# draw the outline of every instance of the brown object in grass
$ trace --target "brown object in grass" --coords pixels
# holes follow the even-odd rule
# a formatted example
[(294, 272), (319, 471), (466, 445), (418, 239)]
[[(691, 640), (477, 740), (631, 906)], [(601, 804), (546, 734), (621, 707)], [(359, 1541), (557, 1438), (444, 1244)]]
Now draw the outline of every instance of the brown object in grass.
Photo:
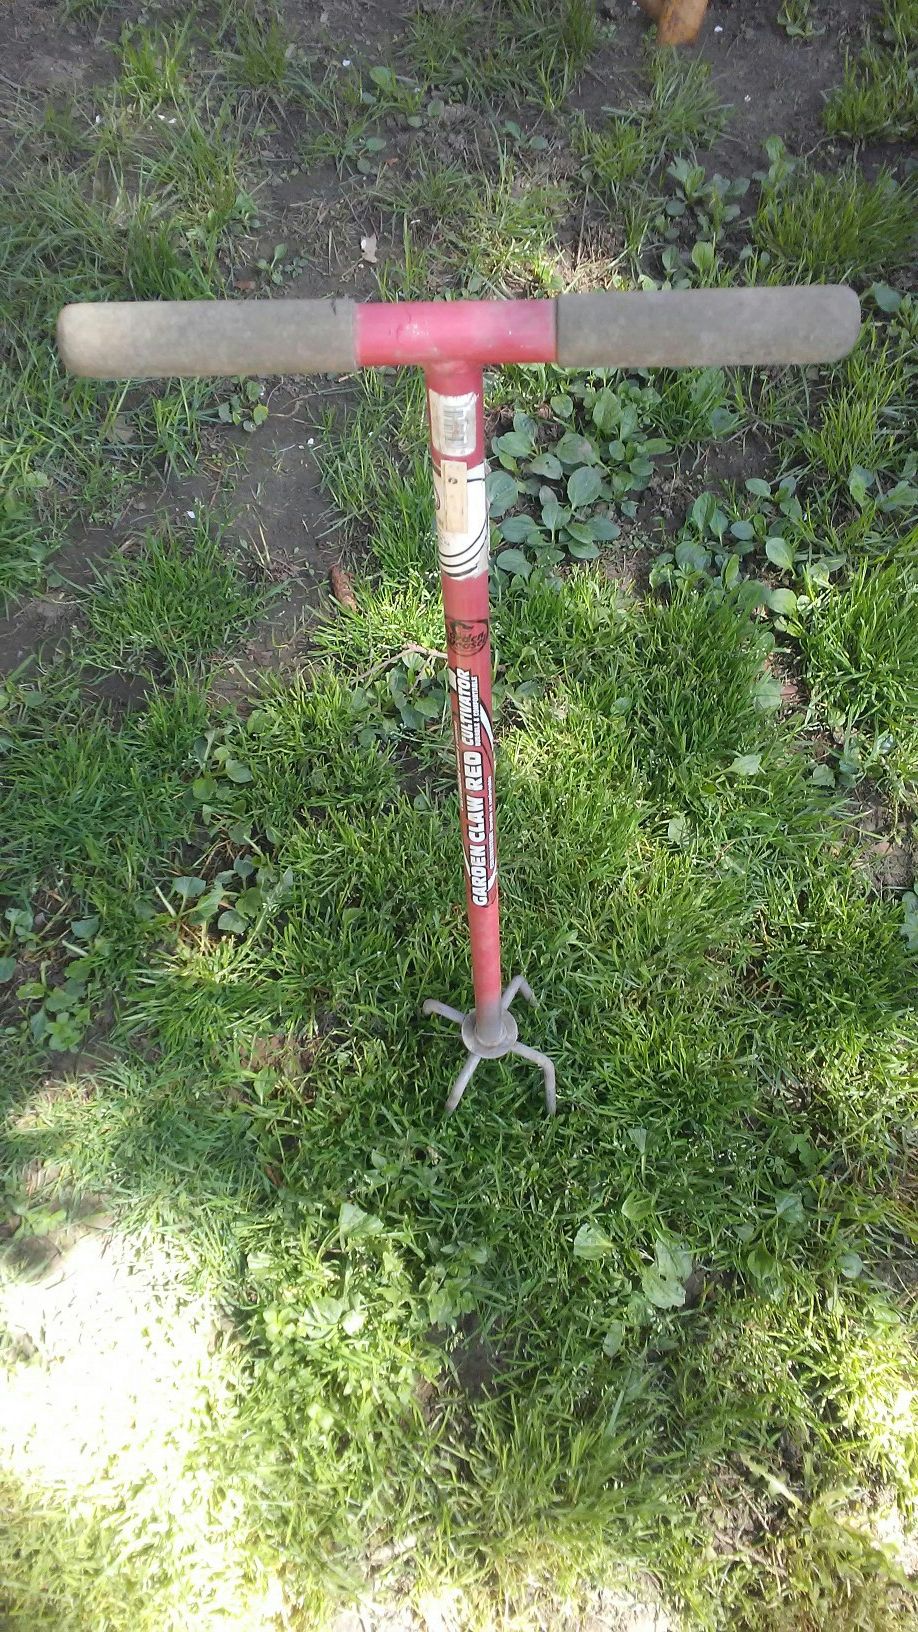
[(637, 0), (642, 9), (657, 25), (657, 44), (674, 46), (692, 43), (696, 39), (707, 8), (707, 0)]
[(350, 576), (340, 564), (335, 564), (330, 567), (329, 575), (330, 587), (334, 597), (344, 609), (354, 612), (359, 611)]

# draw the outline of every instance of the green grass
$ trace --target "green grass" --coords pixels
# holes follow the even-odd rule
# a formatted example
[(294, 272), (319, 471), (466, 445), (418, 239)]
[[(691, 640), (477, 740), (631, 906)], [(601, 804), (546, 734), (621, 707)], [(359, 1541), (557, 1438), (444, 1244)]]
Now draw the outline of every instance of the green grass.
[(169, 34), (157, 32), (148, 28), (126, 29), (122, 37), (120, 50), (121, 64), (120, 83), (124, 95), (142, 106), (156, 107), (163, 102), (176, 103), (182, 99), (190, 63), (190, 48), (189, 43), (190, 19)]
[(83, 605), (88, 631), (83, 654), (89, 662), (104, 670), (129, 669), (152, 659), (180, 666), (205, 659), (234, 640), (263, 605), (263, 593), (243, 576), (221, 538), (220, 532), (206, 518), (181, 531), (166, 527), (145, 535), (136, 553), (107, 571)]
[(601, 200), (629, 258), (632, 272), (639, 272), (647, 243), (663, 235), (667, 222), (664, 211), (665, 166), (675, 157), (693, 155), (697, 148), (710, 144), (723, 132), (729, 110), (723, 106), (710, 81), (710, 66), (699, 58), (687, 58), (672, 50), (659, 50), (650, 57), (647, 70), (648, 91), (634, 109), (609, 110), (606, 124), (600, 127), (580, 116), (574, 131), (575, 146), (585, 161), (585, 179)]
[[(564, 1112), (554, 1127), (541, 1122), (533, 1079), (519, 1066), (494, 1066), (451, 1125), (435, 1114), (456, 1058), (454, 1039), (414, 1019), (428, 989), (466, 1000), (464, 930), (443, 882), (458, 876), (452, 798), (417, 799), (401, 787), (399, 753), (357, 743), (354, 701), (334, 673), (266, 688), (256, 713), (220, 737), (249, 778), (176, 800), (175, 771), (190, 791), (196, 746), (164, 763), (145, 730), (61, 732), (53, 709), (15, 726), (6, 829), (29, 832), (28, 875), (81, 876), (81, 900), (102, 914), (88, 951), (119, 1002), (122, 1064), (77, 1077), (53, 1101), (22, 1116), (14, 1096), (8, 1148), (13, 1169), (40, 1151), (77, 1189), (98, 1188), (181, 1239), (202, 1286), (235, 1312), (230, 1378), (199, 1449), (270, 1574), (280, 1563), (302, 1606), (361, 1576), (364, 1552), (415, 1538), (400, 1567), (408, 1579), (481, 1597), (498, 1581), (512, 1597), (526, 1572), (562, 1583), (611, 1555), (657, 1570), (703, 1624), (769, 1625), (780, 1604), (770, 1569), (797, 1574), (800, 1605), (841, 1605), (829, 1560), (854, 1545), (859, 1589), (893, 1605), (896, 1591), (880, 1555), (849, 1540), (843, 1521), (872, 1477), (906, 1494), (916, 1452), (894, 1403), (910, 1374), (904, 1326), (881, 1276), (897, 1236), (863, 1170), (883, 1171), (905, 1091), (892, 1064), (910, 1027), (910, 962), (891, 908), (872, 901), (792, 735), (755, 706), (763, 645), (753, 626), (691, 594), (623, 614), (613, 586), (585, 573), (565, 587), (507, 596), (495, 632), (509, 673), (556, 677), (503, 724), (501, 797), (508, 967), (527, 966), (542, 997), (527, 1029), (558, 1056)], [(265, 856), (292, 877), (287, 898), (235, 931), (195, 924), (194, 903), (171, 916), (152, 893), (149, 863), (132, 887), (142, 913), (132, 968), (115, 968), (102, 946), (115, 909), (102, 890), (134, 851), (146, 851), (165, 895), (197, 797), (210, 811), (203, 852), (179, 870), (210, 879), (228, 857)], [(92, 1573), (66, 1554), (83, 1618), (138, 1601), (145, 1574), (142, 1513), (129, 1498), (91, 1543)], [(792, 1507), (773, 1501), (755, 1614), (744, 1550), (704, 1561), (704, 1503), (791, 1488)], [(146, 1623), (157, 1626), (186, 1566), (178, 1520), (162, 1548)], [(670, 1312), (650, 1268), (670, 1243), (696, 1264), (700, 1297), (665, 1279)], [(6, 1592), (35, 1619), (35, 1567), (23, 1549)], [(758, 750), (766, 774), (737, 779), (732, 758)], [(468, 1382), (467, 1351), (489, 1355), (484, 1390)], [(130, 1051), (135, 1032), (155, 1063)], [(260, 1565), (242, 1562), (247, 1592)], [(445, 782), (447, 741), (436, 726)]]
[(232, 44), (225, 58), (227, 72), (231, 82), (247, 90), (279, 90), (288, 78), (291, 47), (281, 18), (269, 8), (267, 12), (253, 5), (226, 6), (224, 17), (224, 30), (231, 35)]
[(918, 569), (912, 554), (871, 572), (864, 563), (846, 587), (824, 593), (817, 602), (804, 630), (803, 649), (812, 686), (822, 703), (852, 725), (859, 722), (875, 733), (899, 734), (913, 729), (918, 712)]
[(545, 178), (505, 148), (497, 148), (493, 169), (475, 176), (452, 168), (422, 165), (404, 188), (382, 189), (382, 196), (403, 212), (406, 274), (410, 284), (413, 264), (435, 285), (450, 284), (482, 297), (549, 293), (561, 283), (558, 227), (568, 212), (567, 188)]
[(702, 145), (710, 145), (724, 129), (728, 112), (712, 84), (709, 65), (699, 58), (684, 58), (675, 50), (662, 49), (653, 53), (649, 63), (650, 96), (647, 116), (656, 144), (661, 151), (680, 152)]
[[(43, 124), (49, 151), (18, 164), (0, 203), (0, 304), (5, 316), (7, 348), (0, 370), (0, 473), (6, 501), (0, 535), (0, 595), (7, 598), (39, 582), (42, 567), (70, 519), (103, 520), (112, 515), (128, 483), (161, 467), (188, 468), (201, 454), (201, 428), (218, 413), (212, 388), (195, 383), (135, 390), (66, 378), (51, 344), (57, 311), (67, 301), (94, 298), (170, 299), (207, 297), (222, 291), (226, 250), (241, 237), (255, 206), (244, 185), (241, 125), (230, 106), (183, 87), (178, 77), (187, 35), (181, 30), (173, 36), (138, 35), (123, 50), (123, 76), (105, 96), (98, 124), (72, 117)], [(167, 96), (175, 112), (160, 116), (153, 107)]]
[(918, 130), (918, 55), (915, 50), (918, 37), (918, 7), (913, 0), (884, 0), (879, 36), (871, 30), (860, 53), (856, 57), (846, 53), (843, 81), (829, 96), (825, 112), (826, 128), (830, 135), (842, 135), (858, 141), (874, 138), (897, 140), (913, 138)]
[(788, 277), (793, 281), (866, 281), (894, 273), (912, 260), (916, 245), (916, 190), (912, 182), (898, 183), (888, 171), (868, 181), (855, 165), (850, 165), (832, 175), (799, 168), (775, 186), (765, 188), (753, 222), (755, 241), (771, 258), (768, 275), (775, 281)]
[(188, 833), (190, 817), (181, 800), (182, 772), (191, 762), (192, 747), (207, 724), (203, 701), (197, 692), (181, 689), (153, 697), (150, 708), (116, 732), (108, 719), (82, 706), (76, 688), (53, 689), (46, 695), (31, 688), (14, 698), (5, 724), (19, 723), (5, 745), (6, 809), (9, 821), (2, 853), (6, 888), (27, 894), (42, 877), (52, 878), (56, 870), (75, 879), (135, 875), (169, 842)]
[[(72, 521), (159, 508), (146, 480), (193, 473), (197, 516), (228, 513), (234, 497), (214, 463), (218, 397), (199, 385), (98, 387), (61, 376), (49, 340), (55, 310), (67, 298), (215, 294), (273, 240), (271, 178), (297, 155), (339, 166), (333, 232), (379, 231), (381, 294), (550, 292), (597, 232), (596, 278), (694, 278), (693, 240), (717, 245), (714, 276), (875, 279), (864, 338), (831, 370), (572, 375), (553, 368), (488, 371), (488, 452), (505, 489), (495, 508), (493, 602), (505, 969), (526, 971), (540, 998), (520, 1028), (557, 1060), (560, 1116), (544, 1119), (537, 1075), (521, 1060), (483, 1063), (455, 1119), (440, 1114), (461, 1054), (454, 1032), (420, 1016), (424, 996), (471, 1001), (421, 377), (373, 370), (307, 411), (357, 610), (325, 602), (282, 672), (248, 674), (244, 634), (266, 591), (215, 522), (138, 524), (78, 600), (68, 652), (0, 684), (0, 1368), (4, 1456), (0, 1620), (49, 1632), (311, 1629), (354, 1602), (460, 1631), (615, 1620), (594, 1589), (630, 1587), (687, 1632), (906, 1632), (914, 1621), (918, 1352), (914, 1302), (916, 1053), (914, 917), (903, 869), (918, 788), (913, 309), (907, 290), (909, 181), (795, 167), (773, 144), (753, 223), (696, 158), (724, 133), (726, 112), (700, 59), (656, 52), (642, 64), (643, 86), (590, 125), (562, 106), (600, 39), (592, 6), (515, 3), (419, 10), (399, 58), (325, 70), (288, 49), (293, 13), (227, 5), (210, 40), (191, 22), (149, 18), (121, 39), (113, 84), (34, 112), (1, 205), (0, 291), (10, 339), (2, 385), (0, 586), (34, 588)], [(286, 257), (313, 278), (328, 252), (294, 209)], [(587, 464), (601, 490), (572, 523), (546, 521)], [(78, 1216), (86, 1207), (131, 1270), (111, 1283)], [(888, 878), (875, 875), (854, 815), (872, 811), (888, 844)], [(305, 443), (301, 403), (281, 439)], [(223, 405), (223, 424), (248, 412), (242, 392)]]
[(533, 0), (507, 0), (503, 3), (462, 4), (449, 8), (419, 9), (409, 25), (407, 55), (412, 70), (429, 85), (476, 100), (511, 98), (538, 102), (551, 110), (561, 105), (587, 65), (597, 42), (597, 24), (593, 0), (553, 0), (547, 8)]
[(780, 449), (785, 467), (798, 473), (805, 481), (807, 502), (799, 527), (808, 544), (843, 561), (886, 558), (918, 519), (910, 429), (916, 377), (913, 350), (907, 327), (894, 323), (886, 328), (868, 326), (854, 352), (833, 370), (818, 406), (798, 394), (793, 409), (788, 410)]

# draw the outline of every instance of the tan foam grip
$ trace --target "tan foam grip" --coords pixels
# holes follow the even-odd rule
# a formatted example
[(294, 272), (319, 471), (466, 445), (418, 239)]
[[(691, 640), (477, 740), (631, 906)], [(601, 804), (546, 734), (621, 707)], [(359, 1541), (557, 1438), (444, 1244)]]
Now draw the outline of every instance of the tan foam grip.
[(327, 373), (342, 372), (355, 367), (354, 303), (346, 300), (283, 300), (271, 301), (108, 302), (72, 304), (61, 311), (56, 334), (61, 357), (69, 372), (86, 377), (121, 379)]
[(860, 330), (860, 303), (854, 291), (843, 285), (620, 292), (559, 296), (557, 360), (563, 367), (635, 367), (807, 363), (833, 361), (847, 354), (855, 344)]

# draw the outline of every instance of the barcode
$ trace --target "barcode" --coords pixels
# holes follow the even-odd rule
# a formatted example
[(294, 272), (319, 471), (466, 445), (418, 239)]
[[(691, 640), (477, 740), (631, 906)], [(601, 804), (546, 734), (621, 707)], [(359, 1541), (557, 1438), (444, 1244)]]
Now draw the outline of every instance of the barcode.
[(476, 397), (474, 393), (447, 397), (431, 391), (430, 396), (431, 421), (434, 443), (439, 453), (447, 457), (462, 457), (474, 453), (476, 441)]
[(464, 442), (466, 435), (466, 416), (462, 409), (453, 404), (447, 404), (444, 408), (442, 418), (443, 437), (447, 443)]

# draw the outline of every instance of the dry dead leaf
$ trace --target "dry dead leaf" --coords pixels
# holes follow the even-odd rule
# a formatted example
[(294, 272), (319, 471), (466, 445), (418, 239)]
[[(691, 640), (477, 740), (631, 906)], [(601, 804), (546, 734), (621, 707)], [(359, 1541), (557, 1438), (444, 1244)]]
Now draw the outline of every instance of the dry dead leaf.
[(329, 578), (332, 594), (342, 607), (349, 611), (357, 612), (358, 606), (350, 576), (340, 564), (335, 564), (330, 569)]

